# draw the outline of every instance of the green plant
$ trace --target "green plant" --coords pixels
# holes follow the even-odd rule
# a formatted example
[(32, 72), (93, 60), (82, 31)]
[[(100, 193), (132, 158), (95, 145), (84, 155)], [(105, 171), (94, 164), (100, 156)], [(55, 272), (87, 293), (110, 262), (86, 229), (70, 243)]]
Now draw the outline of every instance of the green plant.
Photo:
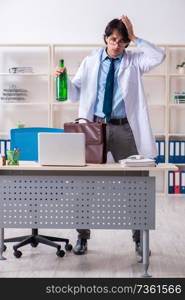
[(177, 69), (181, 67), (185, 67), (185, 61), (181, 62), (183, 63), (177, 65), (176, 67)]

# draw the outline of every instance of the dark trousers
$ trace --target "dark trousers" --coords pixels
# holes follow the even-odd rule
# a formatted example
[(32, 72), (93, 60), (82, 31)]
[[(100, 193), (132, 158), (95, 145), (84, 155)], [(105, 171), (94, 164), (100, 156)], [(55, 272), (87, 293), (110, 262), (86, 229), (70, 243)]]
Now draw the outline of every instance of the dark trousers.
[[(115, 161), (116, 162), (117, 162), (121, 159), (127, 158), (129, 156), (138, 154), (135, 142), (132, 131), (128, 122), (122, 125), (115, 125), (108, 123), (107, 124), (106, 128), (107, 148), (107, 152), (109, 152), (110, 151)], [(90, 230), (88, 229), (77, 229), (78, 234), (78, 238), (90, 239)], [(133, 235), (134, 241), (136, 236), (138, 237), (139, 235), (139, 231), (133, 231)]]

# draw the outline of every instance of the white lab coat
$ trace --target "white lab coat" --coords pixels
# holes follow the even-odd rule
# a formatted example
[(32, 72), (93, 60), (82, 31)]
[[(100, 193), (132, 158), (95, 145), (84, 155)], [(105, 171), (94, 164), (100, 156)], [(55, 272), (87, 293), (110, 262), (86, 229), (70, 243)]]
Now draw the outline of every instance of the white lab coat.
[[(147, 72), (161, 63), (165, 58), (165, 53), (158, 47), (144, 40), (136, 46), (141, 51), (133, 51), (125, 50), (121, 63), (118, 75), (118, 80), (121, 87), (123, 99), (125, 103), (125, 107), (127, 118), (133, 133), (138, 153), (147, 157), (157, 157), (157, 151), (155, 141), (155, 139), (153, 135), (149, 118), (148, 107), (144, 91), (141, 75), (145, 72)], [(85, 58), (81, 64), (73, 80), (68, 79), (68, 87), (69, 99), (72, 101), (76, 101), (80, 100), (79, 111), (79, 117), (88, 119), (92, 121), (94, 114), (94, 108), (96, 100), (97, 88), (97, 81), (101, 55), (104, 48), (100, 48), (97, 52)]]

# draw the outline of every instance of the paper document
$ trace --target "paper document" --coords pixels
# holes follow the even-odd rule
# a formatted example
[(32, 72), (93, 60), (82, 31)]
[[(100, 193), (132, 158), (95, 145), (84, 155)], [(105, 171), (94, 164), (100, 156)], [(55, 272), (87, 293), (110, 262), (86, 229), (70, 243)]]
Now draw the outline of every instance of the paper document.
[(125, 159), (119, 160), (119, 163), (124, 166), (137, 167), (141, 167), (146, 166), (151, 167), (155, 167), (156, 164), (154, 159), (146, 158), (140, 155), (134, 155), (132, 156), (131, 156)]

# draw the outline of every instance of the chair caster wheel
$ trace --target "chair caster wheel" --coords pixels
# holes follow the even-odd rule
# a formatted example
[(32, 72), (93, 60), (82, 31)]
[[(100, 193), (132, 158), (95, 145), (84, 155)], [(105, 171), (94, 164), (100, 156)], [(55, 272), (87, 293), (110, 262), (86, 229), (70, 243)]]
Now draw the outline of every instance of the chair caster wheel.
[(71, 251), (73, 247), (71, 244), (66, 244), (65, 247), (66, 252), (67, 251)]
[(5, 252), (7, 248), (7, 246), (5, 244), (3, 247), (3, 252)]
[(61, 250), (57, 250), (56, 255), (59, 257), (63, 257), (65, 255), (65, 251)]
[(32, 242), (31, 245), (32, 247), (36, 248), (38, 246), (38, 242)]
[(20, 258), (22, 256), (22, 252), (18, 250), (19, 251), (14, 251), (14, 255), (16, 258)]

